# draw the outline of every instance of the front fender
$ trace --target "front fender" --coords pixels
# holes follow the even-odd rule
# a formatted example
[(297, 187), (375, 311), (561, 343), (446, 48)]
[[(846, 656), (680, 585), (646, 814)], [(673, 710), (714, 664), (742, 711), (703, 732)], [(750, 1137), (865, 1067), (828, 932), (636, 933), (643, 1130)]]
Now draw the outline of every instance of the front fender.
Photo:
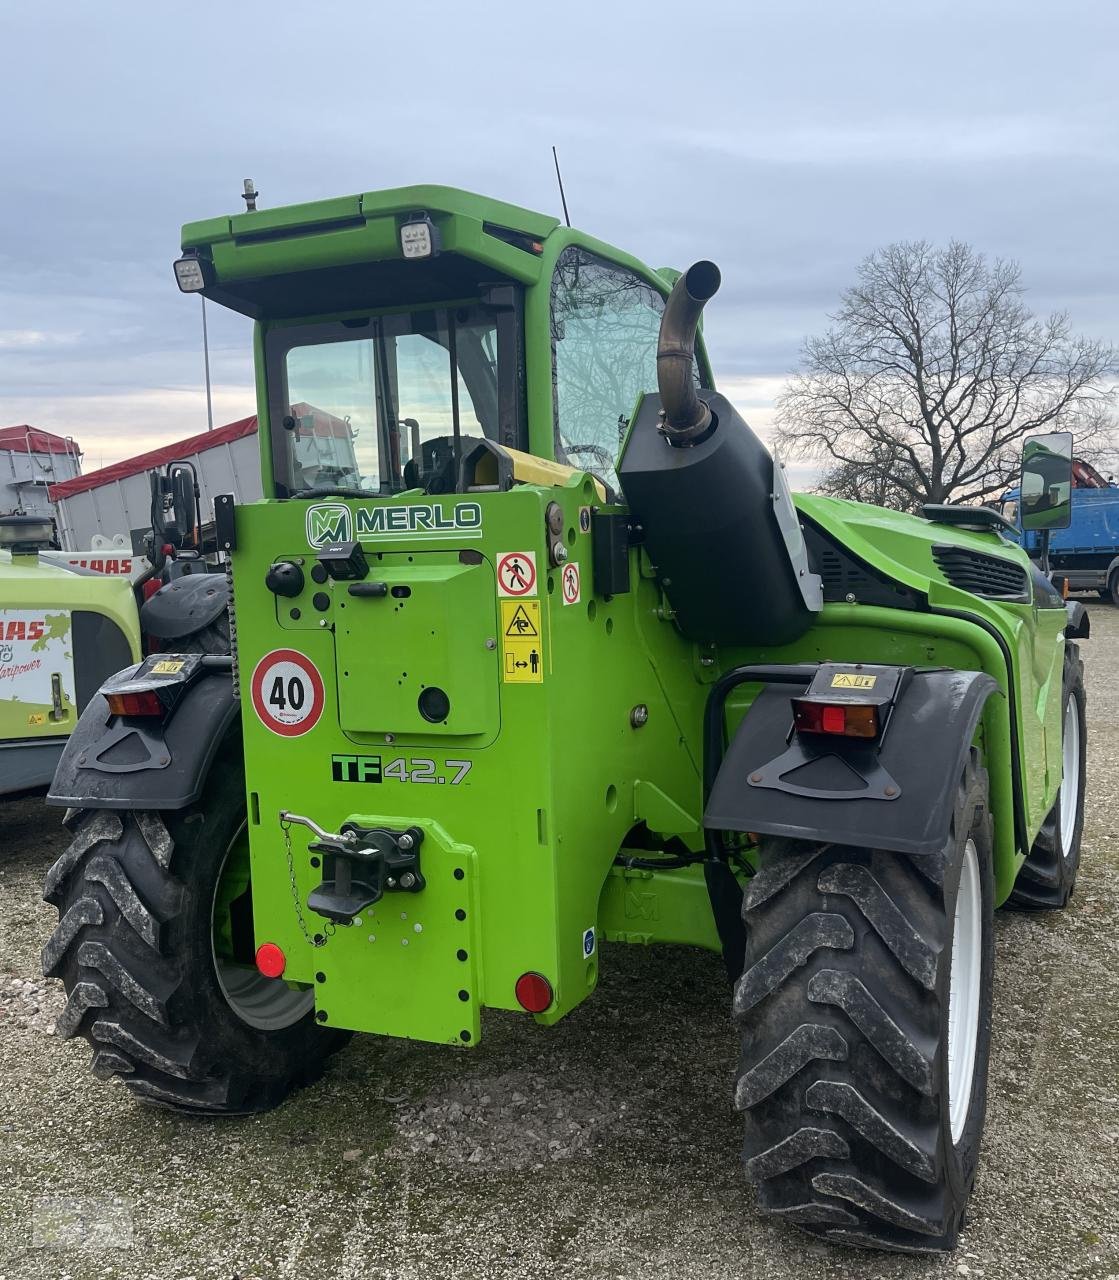
[(238, 720), (240, 705), (233, 692), (230, 667), (207, 668), (183, 693), (165, 719), (112, 715), (103, 691), (92, 697), (69, 740), (58, 765), (46, 803), (74, 808), (177, 810), (198, 801), (216, 751)]
[(766, 768), (786, 752), (792, 721), (789, 687), (768, 686), (758, 695), (739, 727), (713, 783), (703, 824), (709, 830), (765, 833), (810, 841), (881, 849), (915, 855), (934, 854), (943, 847), (952, 820), (959, 781), (987, 698), (1000, 693), (994, 679), (981, 672), (957, 670), (916, 671), (898, 699), (875, 757), (885, 776), (885, 786), (861, 786), (853, 773), (847, 790), (834, 785), (848, 773), (843, 762), (845, 753), (867, 753), (868, 747), (837, 737), (815, 776), (816, 765), (798, 769), (795, 781), (785, 774), (785, 787), (757, 786), (757, 779), (770, 779), (773, 771)]

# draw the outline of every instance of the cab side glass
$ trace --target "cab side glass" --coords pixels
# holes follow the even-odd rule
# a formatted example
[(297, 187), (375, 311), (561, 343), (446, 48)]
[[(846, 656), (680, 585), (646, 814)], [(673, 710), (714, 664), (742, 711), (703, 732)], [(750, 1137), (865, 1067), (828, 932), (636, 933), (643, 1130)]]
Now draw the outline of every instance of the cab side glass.
[(1022, 527), (1026, 532), (1068, 527), (1071, 522), (1072, 456), (1073, 437), (1071, 433), (1061, 432), (1031, 437), (1025, 441), (1023, 449), (1020, 516)]
[(615, 462), (628, 425), (628, 417), (639, 394), (656, 384), (656, 349), (664, 300), (654, 288), (626, 269), (572, 246), (560, 254), (552, 282), (551, 311), (557, 461), (594, 473), (616, 489)]

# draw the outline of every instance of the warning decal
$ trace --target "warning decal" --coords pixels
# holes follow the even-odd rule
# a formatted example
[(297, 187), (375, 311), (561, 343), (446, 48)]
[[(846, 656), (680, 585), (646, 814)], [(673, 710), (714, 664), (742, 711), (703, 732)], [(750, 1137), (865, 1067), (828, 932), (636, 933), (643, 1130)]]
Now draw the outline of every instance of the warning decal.
[[(504, 634), (509, 637), (539, 638), (539, 633), (538, 627), (525, 609), (524, 605), (518, 604), (513, 611)], [(538, 616), (539, 606), (535, 611)]]
[(316, 725), (323, 711), (325, 696), (323, 681), (318, 671), (303, 654), (288, 648), (267, 653), (255, 667), (251, 682), (251, 697), (254, 710), (264, 726), (280, 736), (293, 737), (306, 733)]
[(519, 598), (535, 595), (537, 579), (535, 552), (510, 552), (500, 554), (497, 565), (497, 582), (499, 595)]
[(832, 688), (848, 688), (871, 689), (875, 687), (877, 676), (850, 673), (838, 673), (833, 676), (831, 684)]
[(581, 578), (579, 565), (570, 561), (564, 566), (562, 574), (562, 596), (564, 605), (571, 605), (579, 603), (581, 598)]
[(543, 683), (543, 651), (541, 639), (540, 603), (536, 600), (501, 600), (502, 642), (502, 678), (505, 683)]

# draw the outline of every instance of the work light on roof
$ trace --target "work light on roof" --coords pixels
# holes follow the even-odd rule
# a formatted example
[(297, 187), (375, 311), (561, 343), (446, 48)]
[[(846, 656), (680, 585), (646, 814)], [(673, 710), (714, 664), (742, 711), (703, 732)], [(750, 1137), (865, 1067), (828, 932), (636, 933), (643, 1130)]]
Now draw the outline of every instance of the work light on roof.
[(402, 252), (405, 259), (422, 259), (434, 256), (439, 252), (440, 245), (439, 232), (428, 216), (424, 215), (402, 224), (400, 230), (400, 239)]
[(174, 261), (174, 270), (179, 289), (185, 293), (201, 292), (205, 287), (206, 281), (202, 261), (194, 256), (187, 256)]

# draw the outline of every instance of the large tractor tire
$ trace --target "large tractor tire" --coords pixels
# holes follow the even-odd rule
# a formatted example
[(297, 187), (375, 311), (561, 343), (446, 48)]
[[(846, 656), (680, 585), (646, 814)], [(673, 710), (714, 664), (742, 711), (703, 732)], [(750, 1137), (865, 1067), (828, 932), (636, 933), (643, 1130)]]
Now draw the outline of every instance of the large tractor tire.
[(1079, 865), (1084, 817), (1086, 763), (1086, 701), (1083, 664), (1077, 644), (1066, 642), (1063, 681), (1062, 746), (1062, 781), (1056, 802), (1045, 819), (1026, 860), (1020, 868), (1008, 904), (1028, 911), (1065, 908), (1073, 893)]
[(93, 1048), (92, 1070), (99, 1078), (118, 1078), (142, 1101), (188, 1112), (240, 1114), (264, 1110), (279, 1103), (293, 1088), (319, 1077), (325, 1059), (345, 1036), (316, 1024), (312, 990), (261, 976), (255, 967), (244, 787), (239, 741), (235, 738), (219, 754), (198, 804), (178, 812), (92, 810), (77, 817), (73, 841), (47, 875), (44, 897), (58, 908), (60, 920), (42, 954), (44, 973), (62, 979), (69, 999), (56, 1027), (62, 1037), (84, 1036)]
[(955, 1246), (975, 1173), (986, 1102), (993, 964), (991, 835), (985, 771), (974, 749), (961, 777), (950, 836), (940, 854), (923, 857), (769, 837), (761, 841), (759, 870), (745, 891), (746, 961), (733, 1003), (744, 1041), (735, 1102), (745, 1114), (745, 1165), (762, 1210), (835, 1242), (907, 1252), (946, 1251)]

